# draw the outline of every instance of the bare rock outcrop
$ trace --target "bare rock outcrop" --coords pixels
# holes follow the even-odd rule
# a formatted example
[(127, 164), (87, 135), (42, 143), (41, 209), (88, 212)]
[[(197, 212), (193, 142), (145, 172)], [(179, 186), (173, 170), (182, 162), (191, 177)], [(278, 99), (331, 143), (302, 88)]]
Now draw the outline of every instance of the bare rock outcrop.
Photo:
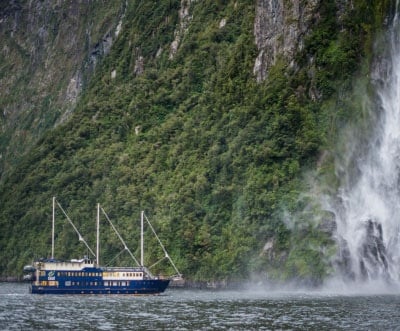
[(173, 59), (177, 51), (181, 41), (187, 30), (192, 19), (192, 15), (190, 15), (190, 7), (192, 2), (195, 2), (195, 0), (181, 0), (181, 4), (179, 12), (179, 24), (175, 30), (174, 35), (174, 39), (170, 46), (170, 48), (169, 59)]
[(255, 41), (259, 52), (254, 64), (254, 74), (259, 82), (265, 80), (268, 75), (268, 69), (281, 57), (289, 61), (294, 65), (293, 59), (296, 51), (302, 48), (304, 43), (304, 37), (308, 31), (312, 21), (318, 14), (317, 9), (321, 0), (312, 0), (304, 1), (296, 0), (292, 1), (276, 0), (257, 0), (254, 28)]

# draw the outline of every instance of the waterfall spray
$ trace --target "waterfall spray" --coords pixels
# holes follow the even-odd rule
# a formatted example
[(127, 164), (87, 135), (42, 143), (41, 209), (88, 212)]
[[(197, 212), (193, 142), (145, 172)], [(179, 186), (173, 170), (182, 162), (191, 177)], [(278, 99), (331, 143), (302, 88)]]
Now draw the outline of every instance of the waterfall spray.
[[(376, 93), (376, 99), (373, 103), (376, 109), (370, 109), (378, 115), (375, 127), (369, 134), (367, 147), (363, 156), (352, 154), (353, 169), (346, 169), (350, 172), (354, 171), (357, 175), (344, 178), (335, 201), (331, 202), (329, 209), (334, 210), (337, 226), (337, 240), (339, 249), (336, 264), (338, 270), (347, 277), (356, 281), (365, 280), (385, 280), (396, 283), (400, 281), (400, 56), (399, 23), (397, 12), (393, 18), (388, 38), (387, 53), (377, 64), (372, 75)], [(399, 7), (396, 2), (396, 12)]]

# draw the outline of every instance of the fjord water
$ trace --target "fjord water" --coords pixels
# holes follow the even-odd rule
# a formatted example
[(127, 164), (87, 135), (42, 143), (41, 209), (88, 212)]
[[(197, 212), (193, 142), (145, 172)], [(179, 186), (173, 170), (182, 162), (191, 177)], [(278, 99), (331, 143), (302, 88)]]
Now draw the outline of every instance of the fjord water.
[(372, 118), (370, 125), (360, 129), (358, 136), (356, 132), (346, 138), (347, 151), (337, 166), (338, 175), (342, 180), (342, 184), (337, 195), (332, 199), (329, 208), (334, 213), (337, 226), (337, 238), (339, 246), (338, 265), (340, 272), (354, 282), (384, 280), (393, 284), (400, 284), (400, 43), (399, 4), (397, 0), (396, 7), (396, 12), (391, 19), (391, 27), (380, 46), (387, 51), (376, 59), (371, 75), (371, 84), (373, 93), (365, 103), (368, 114), (367, 118)]
[(400, 328), (400, 295), (340, 295), (333, 292), (303, 291), (272, 291), (262, 288), (238, 291), (221, 291), (168, 289), (163, 295), (136, 297), (132, 296), (48, 295), (29, 295), (27, 284), (0, 283), (0, 329), (5, 330), (22, 330), (26, 329), (45, 330), (215, 330), (365, 330), (392, 330)]

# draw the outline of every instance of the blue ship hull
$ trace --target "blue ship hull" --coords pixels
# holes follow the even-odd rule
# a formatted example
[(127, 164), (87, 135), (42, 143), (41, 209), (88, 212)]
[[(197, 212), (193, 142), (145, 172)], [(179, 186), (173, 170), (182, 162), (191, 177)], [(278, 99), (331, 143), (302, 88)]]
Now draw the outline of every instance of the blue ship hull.
[[(158, 294), (164, 292), (171, 280), (152, 276), (146, 272), (147, 268), (141, 267), (105, 268), (94, 267), (92, 262), (88, 260), (72, 261), (64, 261), (46, 260), (36, 264), (38, 268), (35, 272), (36, 274), (36, 280), (31, 284), (30, 291), (33, 294), (124, 294), (137, 295)], [(68, 267), (62, 269), (60, 267)]]
[(84, 287), (80, 286), (71, 286), (67, 287), (53, 286), (41, 286), (32, 284), (30, 289), (31, 293), (36, 294), (106, 294), (121, 294), (138, 295), (159, 294), (165, 291), (169, 284), (170, 280), (168, 279), (158, 279), (154, 280), (145, 280), (131, 281), (130, 286), (103, 286), (101, 285)]

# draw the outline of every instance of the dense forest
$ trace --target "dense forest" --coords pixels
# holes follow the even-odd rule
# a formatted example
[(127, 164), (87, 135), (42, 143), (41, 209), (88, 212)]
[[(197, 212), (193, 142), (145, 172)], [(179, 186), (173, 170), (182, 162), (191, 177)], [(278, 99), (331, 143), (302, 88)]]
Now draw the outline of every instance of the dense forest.
[[(332, 273), (335, 253), (334, 226), (331, 215), (320, 208), (314, 183), (321, 181), (326, 184), (319, 189), (334, 190), (338, 180), (334, 171), (334, 158), (339, 148), (341, 131), (362, 117), (361, 95), (368, 92), (368, 74), (374, 52), (374, 40), (383, 31), (393, 3), (389, 1), (314, 1), (307, 27), (301, 35), (301, 44), (290, 54), (277, 54), (260, 79), (255, 71), (255, 62), (260, 51), (255, 30), (257, 8), (265, 5), (262, 0), (149, 1), (129, 0), (105, 11), (95, 11), (100, 18), (115, 13), (115, 21), (102, 21), (102, 25), (116, 28), (120, 17), (122, 23), (110, 47), (90, 70), (84, 71), (83, 88), (67, 117), (62, 117), (63, 102), (36, 103), (38, 117), (49, 119), (35, 132), (35, 121), (31, 120), (29, 145), (12, 147), (21, 151), (17, 157), (8, 152), (0, 185), (0, 275), (19, 275), (24, 265), (36, 258), (49, 256), (51, 247), (51, 198), (55, 196), (90, 244), (94, 247), (96, 203), (100, 202), (131, 248), (137, 247), (139, 232), (138, 222), (141, 209), (145, 211), (179, 270), (189, 279), (198, 281), (219, 280), (236, 281), (255, 276), (265, 279), (296, 280), (317, 283)], [(56, 254), (58, 258), (75, 258), (87, 253), (62, 213), (56, 210)], [(110, 261), (123, 248), (105, 221), (101, 228), (103, 260)], [(5, 127), (10, 118), (2, 111), (1, 154), (5, 156), (11, 137)], [(155, 239), (148, 237), (147, 262), (149, 266), (161, 257)], [(11, 74), (16, 66), (0, 65), (1, 79)], [(306, 6), (307, 1), (293, 2), (275, 1), (283, 6)], [(155, 272), (170, 273), (169, 265), (157, 265)], [(121, 254), (114, 263), (127, 264), (129, 256)], [(31, 63), (27, 60), (22, 69), (29, 77)], [(24, 94), (23, 89), (17, 89), (12, 103)], [(0, 106), (4, 111), (11, 102), (3, 99)], [(82, 55), (78, 60), (88, 64), (89, 58)], [(57, 63), (58, 74), (63, 73), (62, 63)], [(29, 79), (15, 84), (23, 88)], [(4, 16), (7, 6), (0, 5)]]

